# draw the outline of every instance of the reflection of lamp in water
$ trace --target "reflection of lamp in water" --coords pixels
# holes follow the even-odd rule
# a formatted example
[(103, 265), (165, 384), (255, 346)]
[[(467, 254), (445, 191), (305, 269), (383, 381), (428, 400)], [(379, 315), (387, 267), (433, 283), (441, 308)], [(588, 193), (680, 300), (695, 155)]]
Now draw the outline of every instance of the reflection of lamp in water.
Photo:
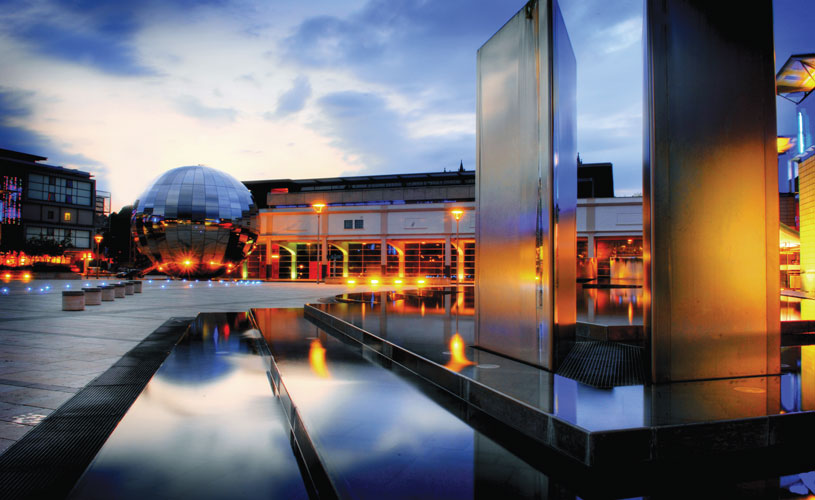
[(325, 355), (326, 350), (322, 345), (319, 339), (313, 339), (310, 345), (309, 356), (309, 361), (312, 371), (318, 376), (322, 378), (330, 378), (330, 374), (327, 369)]
[(465, 353), (465, 345), (463, 340), (459, 333), (456, 333), (451, 339), (449, 344), (451, 360), (444, 366), (453, 371), (457, 372), (467, 366), (475, 364), (467, 359)]

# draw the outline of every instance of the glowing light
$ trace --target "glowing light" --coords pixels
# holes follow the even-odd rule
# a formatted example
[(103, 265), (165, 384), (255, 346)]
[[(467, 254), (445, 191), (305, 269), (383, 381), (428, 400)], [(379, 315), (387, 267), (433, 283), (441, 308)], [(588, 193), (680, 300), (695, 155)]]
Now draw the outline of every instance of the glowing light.
[(192, 262), (188, 259), (186, 260), (184, 260), (183, 263), (184, 266), (187, 267), (191, 266)]
[(347, 280), (347, 284), (348, 284), (352, 285), (356, 283), (356, 281), (352, 279), (348, 279), (350, 280)]
[(449, 344), (450, 354), (450, 361), (444, 366), (453, 371), (457, 372), (467, 366), (474, 364), (474, 363), (467, 359), (465, 353), (465, 345), (463, 339), (457, 332), (451, 339)]
[(326, 351), (319, 339), (313, 339), (310, 345), (309, 358), (310, 366), (313, 372), (318, 376), (322, 378), (330, 378), (330, 374), (327, 368), (325, 356)]
[(3, 276), (7, 279), (10, 279), (11, 278), (11, 274), (9, 273), (7, 273)]
[(377, 279), (371, 279), (370, 282), (373, 285), (379, 284), (379, 280)]
[(25, 273), (22, 278), (26, 280), (31, 279), (31, 275), (29, 273)]
[(404, 282), (400, 279), (397, 279), (393, 281), (395, 282), (393, 283), (397, 284), (401, 284)]
[(464, 211), (460, 209), (453, 209), (455, 210), (451, 210), (451, 213), (456, 220), (457, 221), (459, 221), (463, 215)]
[(416, 281), (418, 282), (416, 283), (421, 284), (425, 284), (425, 280), (421, 279), (420, 279)]
[(777, 139), (777, 154), (783, 154), (785, 153), (794, 147), (794, 143), (792, 137), (779, 136)]
[(326, 207), (325, 203), (319, 202), (312, 204), (312, 207), (318, 214), (322, 212), (322, 210)]

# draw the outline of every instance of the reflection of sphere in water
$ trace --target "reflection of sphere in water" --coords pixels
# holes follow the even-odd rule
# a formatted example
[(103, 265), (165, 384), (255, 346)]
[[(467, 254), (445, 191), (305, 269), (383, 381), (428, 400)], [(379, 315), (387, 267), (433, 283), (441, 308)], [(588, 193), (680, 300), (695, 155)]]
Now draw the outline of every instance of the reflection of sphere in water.
[(257, 235), (249, 226), (257, 208), (248, 189), (229, 174), (204, 166), (186, 166), (169, 170), (157, 179), (136, 202), (131, 221), (131, 228), (138, 250), (149, 258), (155, 267), (173, 276), (211, 277), (231, 273), (254, 249)]

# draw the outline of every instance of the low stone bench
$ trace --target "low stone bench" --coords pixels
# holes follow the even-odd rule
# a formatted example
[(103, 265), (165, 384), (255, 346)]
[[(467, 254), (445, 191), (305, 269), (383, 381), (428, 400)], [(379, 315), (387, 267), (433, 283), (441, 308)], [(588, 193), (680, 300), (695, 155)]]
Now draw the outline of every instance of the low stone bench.
[(142, 292), (142, 282), (137, 280), (132, 281), (132, 282), (134, 286), (134, 292), (137, 294), (141, 294)]
[(126, 281), (123, 283), (125, 286), (125, 294), (128, 295), (134, 295), (134, 285), (132, 281)]
[(99, 287), (101, 290), (101, 301), (115, 301), (115, 287), (112, 285), (104, 285)]
[(88, 287), (82, 289), (85, 294), (85, 305), (88, 306), (97, 305), (101, 305), (102, 299), (102, 289), (98, 287)]
[(85, 309), (85, 291), (62, 291), (62, 311), (81, 311)]
[(126, 288), (124, 284), (118, 283), (113, 285), (114, 289), (114, 297), (118, 299), (119, 298), (125, 298), (126, 292)]

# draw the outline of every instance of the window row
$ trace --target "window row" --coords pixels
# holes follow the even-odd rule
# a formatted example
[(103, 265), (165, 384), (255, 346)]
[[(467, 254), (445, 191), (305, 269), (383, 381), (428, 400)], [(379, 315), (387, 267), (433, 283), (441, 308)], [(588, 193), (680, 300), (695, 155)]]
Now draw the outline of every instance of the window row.
[(29, 174), (28, 195), (29, 199), (50, 201), (86, 206), (91, 206), (91, 183), (58, 177), (35, 174)]
[(52, 240), (57, 242), (61, 242), (67, 240), (76, 248), (90, 248), (90, 231), (84, 230), (77, 230), (58, 228), (28, 226), (26, 229), (26, 239), (43, 238)]
[(349, 219), (345, 219), (344, 222), (344, 229), (363, 229), (364, 227), (364, 219), (359, 219), (355, 220)]

